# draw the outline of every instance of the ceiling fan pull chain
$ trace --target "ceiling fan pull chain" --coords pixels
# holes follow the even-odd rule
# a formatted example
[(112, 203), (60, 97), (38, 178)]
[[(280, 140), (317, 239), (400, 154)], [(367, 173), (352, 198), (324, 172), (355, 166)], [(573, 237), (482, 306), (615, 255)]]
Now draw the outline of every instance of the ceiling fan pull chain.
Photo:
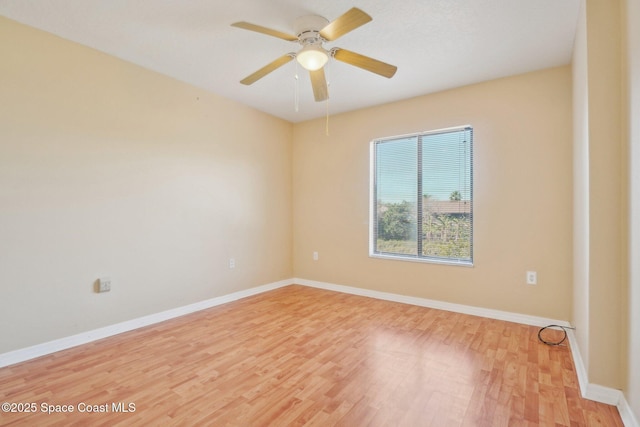
[(298, 68), (297, 63), (296, 61), (295, 69), (295, 73), (294, 77), (295, 81), (294, 94), (294, 108), (295, 112), (299, 112), (299, 85)]
[(325, 133), (328, 138), (329, 135), (329, 100), (330, 96), (328, 95), (330, 92), (331, 76), (330, 69), (331, 69), (330, 65), (331, 61), (329, 61), (325, 66), (326, 73), (327, 79), (327, 88), (326, 109), (326, 114)]
[(329, 135), (329, 98), (327, 98), (326, 101), (326, 118), (325, 131), (327, 138)]

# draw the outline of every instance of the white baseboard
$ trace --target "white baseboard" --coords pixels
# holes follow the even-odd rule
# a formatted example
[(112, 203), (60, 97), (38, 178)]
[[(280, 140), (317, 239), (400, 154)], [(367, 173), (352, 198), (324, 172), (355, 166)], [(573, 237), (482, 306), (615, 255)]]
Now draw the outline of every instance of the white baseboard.
[(483, 308), (428, 299), (408, 296), (366, 289), (309, 280), (298, 278), (294, 278), (294, 283), (306, 286), (363, 296), (378, 299), (449, 311), (523, 324), (542, 327), (552, 324), (563, 326), (570, 326), (569, 322), (565, 321), (497, 310)]
[(195, 312), (282, 287), (292, 284), (292, 279), (287, 279), (210, 299), (130, 320), (89, 331), (6, 353), (0, 354), (0, 368), (25, 361), (111, 336)]
[[(451, 303), (366, 289), (296, 278), (294, 283), (306, 286), (397, 302), (489, 318), (540, 327), (552, 324), (562, 326), (571, 326), (569, 322), (565, 321), (477, 307)], [(640, 427), (622, 391), (611, 388), (589, 383), (587, 374), (573, 330), (568, 329), (567, 333), (569, 340), (580, 389), (583, 398), (611, 405), (617, 406), (625, 427)]]
[(572, 330), (568, 330), (567, 334), (570, 342), (570, 346), (579, 383), (581, 394), (583, 398), (611, 405), (616, 406), (620, 414), (625, 427), (640, 427), (640, 425), (627, 401), (623, 392), (619, 390), (590, 383), (588, 379), (588, 375), (579, 348), (575, 334)]
[(621, 416), (623, 423), (625, 427), (640, 427), (640, 423), (634, 414), (630, 406), (626, 400), (623, 393), (621, 400), (617, 406), (619, 412)]
[[(540, 327), (552, 324), (563, 326), (571, 326), (569, 322), (553, 319), (445, 302), (329, 283), (298, 278), (279, 281), (169, 310), (44, 343), (6, 353), (0, 355), (0, 367), (4, 367), (111, 336), (223, 304), (286, 286), (294, 283), (305, 286), (425, 307), (472, 315)], [(581, 393), (584, 398), (616, 406), (626, 427), (640, 427), (622, 391), (589, 383), (587, 374), (573, 330), (567, 330)]]

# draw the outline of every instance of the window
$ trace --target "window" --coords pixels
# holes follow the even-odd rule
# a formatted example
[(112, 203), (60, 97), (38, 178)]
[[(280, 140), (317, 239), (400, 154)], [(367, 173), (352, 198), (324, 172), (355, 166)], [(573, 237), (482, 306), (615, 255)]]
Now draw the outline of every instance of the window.
[(472, 149), (473, 129), (468, 126), (380, 139), (372, 142), (371, 159), (371, 203), (370, 256), (471, 265), (473, 260), (473, 195), (472, 180), (473, 174)]

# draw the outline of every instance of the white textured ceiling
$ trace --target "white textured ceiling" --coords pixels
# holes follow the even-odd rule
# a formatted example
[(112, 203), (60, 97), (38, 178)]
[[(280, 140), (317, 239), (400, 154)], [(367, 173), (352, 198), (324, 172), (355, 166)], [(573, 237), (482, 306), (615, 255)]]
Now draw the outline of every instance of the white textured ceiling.
[(393, 78), (387, 79), (337, 61), (331, 61), (327, 73), (330, 94), (329, 111), (334, 114), (487, 80), (570, 63), (580, 0), (357, 0), (353, 1), (265, 0), (0, 0), (1, 15), (93, 48), (294, 122), (324, 116), (327, 105), (314, 101), (308, 76), (298, 67), (300, 78), (299, 112), (294, 110), (296, 64), (294, 60), (250, 86), (239, 84), (240, 80), (285, 53), (299, 50), (298, 44), (229, 26), (233, 22), (246, 21), (293, 34), (294, 21), (300, 16), (315, 14), (333, 20), (355, 5), (373, 17), (372, 21), (326, 46), (341, 47), (396, 65), (399, 69)]

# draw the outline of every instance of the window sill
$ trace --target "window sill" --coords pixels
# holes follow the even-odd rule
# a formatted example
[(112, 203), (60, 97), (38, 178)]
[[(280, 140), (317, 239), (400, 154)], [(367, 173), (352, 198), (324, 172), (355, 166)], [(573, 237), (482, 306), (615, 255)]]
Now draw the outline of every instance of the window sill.
[(473, 267), (474, 265), (472, 261), (454, 260), (434, 258), (421, 257), (404, 255), (382, 254), (378, 253), (370, 253), (369, 256), (370, 258), (374, 258), (390, 260), (403, 261), (422, 263), (433, 264), (448, 265), (466, 267)]

